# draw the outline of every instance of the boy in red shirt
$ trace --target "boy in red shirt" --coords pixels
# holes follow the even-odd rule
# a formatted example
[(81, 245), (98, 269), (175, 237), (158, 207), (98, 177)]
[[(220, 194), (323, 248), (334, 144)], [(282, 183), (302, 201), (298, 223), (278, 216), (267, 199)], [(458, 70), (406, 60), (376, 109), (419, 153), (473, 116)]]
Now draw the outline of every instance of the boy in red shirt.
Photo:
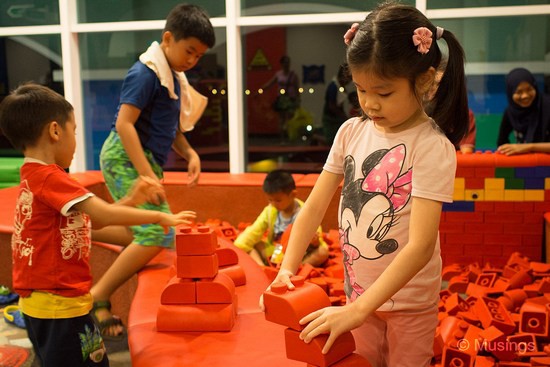
[(20, 172), (21, 180), (19, 196), (16, 204), (14, 231), (12, 238), (13, 288), (20, 296), (20, 308), (25, 320), (27, 332), (42, 366), (109, 366), (101, 334), (90, 315), (93, 302), (90, 290), (92, 283), (89, 262), (92, 222), (94, 228), (115, 225), (123, 226), (156, 223), (169, 227), (188, 222), (195, 217), (195, 212), (185, 211), (175, 214), (132, 208), (155, 197), (163, 189), (155, 181), (145, 178), (138, 181), (132, 193), (115, 204), (110, 204), (97, 197), (69, 176), (64, 170), (70, 166), (76, 147), (75, 133), (76, 129), (73, 107), (60, 95), (46, 87), (28, 83), (16, 89), (0, 103), (0, 126), (4, 134), (16, 148), (22, 150), (25, 160)]

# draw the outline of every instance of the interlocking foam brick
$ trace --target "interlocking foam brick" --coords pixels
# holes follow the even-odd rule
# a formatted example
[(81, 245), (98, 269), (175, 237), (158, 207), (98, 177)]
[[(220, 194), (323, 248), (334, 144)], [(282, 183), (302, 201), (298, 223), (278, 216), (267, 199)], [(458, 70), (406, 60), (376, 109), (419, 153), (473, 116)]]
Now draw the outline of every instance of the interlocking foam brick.
[(495, 359), (489, 356), (476, 356), (474, 362), (474, 366), (477, 367), (495, 367), (496, 365)]
[(238, 264), (238, 256), (235, 250), (231, 248), (227, 247), (218, 247), (215, 252), (218, 256), (218, 263), (220, 267), (223, 266), (235, 265)]
[(337, 338), (327, 354), (323, 354), (322, 350), (328, 338), (328, 334), (323, 334), (316, 337), (309, 343), (306, 343), (299, 338), (300, 332), (287, 327), (285, 330), (285, 342), (287, 358), (308, 363), (320, 367), (327, 367), (353, 353), (355, 349), (355, 342), (353, 336), (349, 331), (341, 335)]
[[(305, 326), (299, 324), (300, 320), (312, 312), (331, 305), (328, 295), (318, 285), (303, 281), (302, 277), (292, 277), (291, 280), (295, 286), (295, 290), (288, 290), (285, 283), (276, 283), (271, 285), (271, 290), (263, 293), (265, 310), (265, 316), (266, 320), (286, 326), (296, 330), (302, 330)], [(301, 281), (295, 278), (301, 278)]]
[(449, 345), (456, 347), (459, 340), (463, 339), (469, 326), (468, 322), (465, 321), (454, 316), (447, 316), (441, 320), (436, 330), (433, 349), (435, 357), (441, 356), (444, 347)]
[(176, 229), (176, 237), (175, 241), (176, 245), (176, 253), (178, 256), (187, 255), (210, 255), (214, 253), (218, 245), (216, 233), (209, 227), (205, 226), (194, 227), (186, 226), (178, 226)]
[(543, 304), (539, 304), (527, 302), (520, 307), (520, 316), (519, 331), (522, 333), (530, 333), (540, 337), (546, 338), (549, 336), (550, 322), (550, 317), (547, 306)]
[(498, 363), (498, 367), (530, 367), (532, 366), (531, 363), (527, 362), (523, 362), (507, 361), (501, 361)]
[(481, 339), (479, 346), (479, 353), (481, 351), (490, 353), (498, 359), (499, 363), (503, 361), (510, 361), (514, 360), (516, 356), (516, 352), (512, 348), (508, 348), (506, 342), (507, 341), (506, 336), (503, 332), (494, 326), (491, 326), (481, 331), (479, 335)]
[(475, 357), (467, 353), (460, 350), (445, 346), (443, 349), (443, 352), (441, 364), (442, 367), (474, 367), (474, 361)]
[(472, 311), (478, 316), (484, 328), (488, 328), (493, 325), (507, 335), (513, 333), (516, 328), (516, 326), (507, 310), (498, 300), (485, 297), (480, 297), (475, 304)]
[(242, 286), (246, 284), (246, 275), (241, 265), (237, 264), (236, 265), (232, 265), (221, 267), (219, 267), (218, 272), (218, 273), (222, 273), (229, 276), (233, 281), (236, 287), (237, 286)]
[(454, 293), (448, 297), (447, 298), (444, 305), (445, 307), (445, 311), (450, 315), (456, 315), (458, 312), (463, 311), (467, 311), (470, 309), (470, 305), (458, 294), (460, 293)]
[(534, 357), (530, 359), (531, 366), (550, 366), (550, 357)]
[(461, 275), (464, 271), (465, 270), (463, 266), (459, 264), (449, 264), (451, 265), (444, 266), (442, 270), (442, 280), (447, 281), (451, 279), (452, 277), (456, 276)]
[(493, 273), (481, 273), (476, 280), (475, 284), (480, 285), (486, 287), (492, 287), (497, 279), (497, 274)]
[(322, 277), (315, 277), (313, 278), (309, 278), (307, 281), (311, 283), (315, 284), (319, 286), (328, 294), (329, 290), (329, 286), (326, 280)]
[(227, 275), (219, 272), (214, 279), (200, 280), (196, 281), (196, 298), (198, 304), (211, 303), (231, 303), (234, 301), (235, 293), (235, 285), (232, 279)]
[(184, 256), (176, 256), (176, 266), (177, 276), (180, 278), (214, 278), (218, 272), (219, 267), (217, 253), (210, 255)]
[(451, 292), (456, 293), (466, 293), (468, 286), (472, 284), (467, 276), (462, 275), (458, 275), (451, 278), (448, 283), (448, 288)]
[(168, 283), (163, 290), (161, 296), (161, 304), (169, 305), (170, 304), (192, 304), (196, 303), (196, 289), (195, 282), (189, 279), (182, 279), (174, 276), (170, 279)]
[(480, 189), (469, 189), (465, 190), (465, 196), (464, 200), (467, 201), (484, 200), (485, 196), (484, 191), (486, 190)]
[(507, 337), (508, 345), (516, 350), (516, 354), (520, 357), (535, 356), (539, 353), (537, 344), (537, 340), (534, 334), (515, 334)]
[(183, 305), (160, 305), (157, 314), (157, 331), (200, 331), (204, 332), (215, 331), (230, 331), (234, 326), (236, 314), (235, 305), (231, 303), (229, 304), (205, 304)]
[(507, 289), (514, 289), (521, 288), (526, 285), (529, 284), (533, 283), (533, 279), (531, 275), (532, 271), (527, 269), (522, 269), (517, 272), (511, 277), (509, 279), (509, 285)]
[[(368, 360), (363, 357), (362, 356), (355, 353), (350, 354), (350, 355), (335, 363), (330, 365), (332, 367), (372, 367), (372, 366), (368, 361)], [(306, 367), (318, 367), (316, 366), (308, 363)]]

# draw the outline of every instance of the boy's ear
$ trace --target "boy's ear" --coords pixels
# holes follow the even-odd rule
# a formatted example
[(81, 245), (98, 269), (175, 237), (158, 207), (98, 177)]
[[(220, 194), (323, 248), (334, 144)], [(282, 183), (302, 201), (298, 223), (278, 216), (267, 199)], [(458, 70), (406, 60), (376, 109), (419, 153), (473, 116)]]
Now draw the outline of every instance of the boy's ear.
[(59, 140), (61, 127), (56, 121), (51, 121), (47, 126), (48, 134), (50, 138), (51, 139), (55, 141)]
[(169, 31), (167, 31), (162, 34), (162, 43), (164, 44), (168, 44), (173, 37), (174, 37), (172, 33)]

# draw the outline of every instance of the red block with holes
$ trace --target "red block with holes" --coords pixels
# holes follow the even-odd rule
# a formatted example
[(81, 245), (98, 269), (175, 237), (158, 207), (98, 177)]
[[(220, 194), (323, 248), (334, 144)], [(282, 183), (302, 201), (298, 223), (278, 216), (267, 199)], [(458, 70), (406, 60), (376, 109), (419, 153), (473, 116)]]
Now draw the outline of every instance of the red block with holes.
[(490, 353), (494, 356), (500, 361), (513, 361), (516, 357), (516, 352), (511, 348), (507, 342), (507, 336), (500, 330), (494, 326), (491, 326), (483, 330), (479, 333), (480, 341), (478, 348), (478, 352)]
[(206, 226), (191, 227), (189, 226), (178, 226), (176, 229), (176, 253), (178, 256), (187, 255), (195, 256), (196, 255), (210, 255), (214, 253), (218, 246), (217, 237), (215, 232), (210, 227)]
[(298, 324), (302, 318), (319, 309), (327, 307), (331, 305), (329, 298), (322, 288), (315, 284), (305, 282), (303, 277), (293, 276), (290, 281), (295, 285), (295, 290), (288, 290), (286, 284), (282, 283), (276, 283), (271, 285), (271, 290), (264, 292), (263, 296), (265, 309), (265, 319), (291, 328), (295, 330), (302, 330), (305, 326)]
[(478, 316), (484, 328), (488, 328), (493, 325), (507, 335), (513, 333), (516, 328), (516, 326), (507, 310), (498, 300), (485, 297), (480, 297), (475, 304), (472, 311)]
[(310, 343), (306, 343), (299, 338), (300, 332), (287, 327), (285, 330), (285, 343), (287, 358), (294, 360), (305, 362), (312, 365), (322, 367), (328, 367), (348, 356), (352, 354), (355, 349), (355, 342), (353, 336), (349, 331), (341, 335), (337, 338), (327, 354), (323, 354), (322, 350), (329, 336), (325, 334), (315, 337)]
[(544, 304), (540, 304), (529, 302), (525, 302), (520, 309), (520, 316), (519, 331), (522, 333), (530, 333), (543, 338), (547, 338), (549, 335), (550, 324), (548, 307)]
[(446, 312), (450, 315), (455, 315), (459, 312), (463, 311), (464, 312), (469, 311), (470, 307), (470, 305), (457, 293), (453, 293), (453, 294), (446, 298), (445, 304), (445, 308)]
[(442, 367), (474, 367), (474, 363), (475, 357), (470, 354), (454, 348), (448, 347), (444, 347), (441, 364)]
[(486, 287), (492, 287), (499, 276), (495, 273), (481, 273), (476, 280), (475, 284), (480, 285)]

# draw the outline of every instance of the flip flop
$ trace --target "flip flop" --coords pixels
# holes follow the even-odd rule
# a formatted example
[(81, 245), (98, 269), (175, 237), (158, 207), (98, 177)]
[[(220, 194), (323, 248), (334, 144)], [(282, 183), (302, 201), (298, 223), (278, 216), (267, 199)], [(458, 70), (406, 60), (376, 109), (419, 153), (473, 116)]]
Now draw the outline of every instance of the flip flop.
[(11, 305), (6, 307), (5, 307), (3, 312), (5, 321), (8, 323), (24, 329), (25, 328), (25, 324), (23, 316), (18, 305)]
[(0, 305), (10, 304), (11, 303), (15, 302), (19, 298), (18, 294), (14, 293), (11, 292), (9, 288), (3, 285), (0, 285)]
[[(112, 315), (108, 318), (100, 321), (99, 320), (96, 315), (96, 311), (103, 308), (111, 311), (111, 303), (108, 301), (100, 301), (94, 302), (90, 314), (96, 325), (99, 329), (101, 333), (102, 338), (106, 341), (115, 341), (115, 342), (127, 340), (127, 336), (126, 329), (123, 324), (121, 319), (118, 316)], [(118, 326), (118, 325), (122, 326), (123, 330), (121, 334), (115, 336), (104, 333), (112, 326)]]

